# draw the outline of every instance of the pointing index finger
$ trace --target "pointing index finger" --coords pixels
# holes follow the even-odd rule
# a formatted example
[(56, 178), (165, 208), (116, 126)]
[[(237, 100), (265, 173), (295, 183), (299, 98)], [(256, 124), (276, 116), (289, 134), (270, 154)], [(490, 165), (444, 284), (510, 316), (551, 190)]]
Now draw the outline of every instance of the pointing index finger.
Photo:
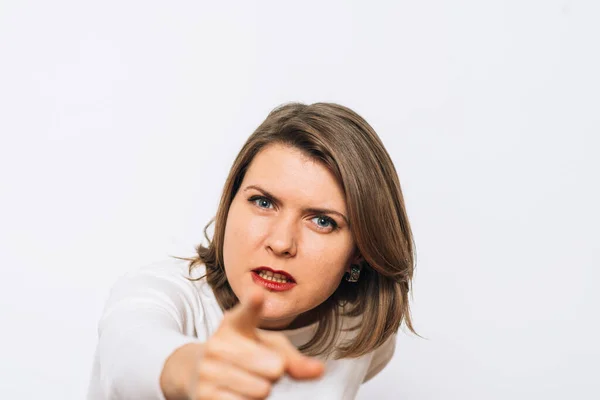
[(255, 330), (259, 324), (264, 301), (264, 295), (261, 290), (252, 289), (231, 311), (229, 321), (232, 327), (248, 337), (256, 337)]

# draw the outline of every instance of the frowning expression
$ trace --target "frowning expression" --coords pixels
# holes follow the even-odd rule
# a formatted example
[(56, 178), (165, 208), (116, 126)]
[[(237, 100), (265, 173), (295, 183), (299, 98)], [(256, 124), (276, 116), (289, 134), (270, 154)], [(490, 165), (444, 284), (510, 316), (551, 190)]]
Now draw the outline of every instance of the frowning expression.
[[(323, 164), (310, 158), (296, 148), (278, 144), (266, 146), (254, 157), (232, 202), (227, 218), (223, 250), (225, 270), (230, 285), (238, 298), (243, 298), (252, 285), (265, 289), (265, 299), (261, 328), (280, 329), (287, 327), (296, 317), (313, 309), (326, 300), (336, 289), (355, 256), (355, 245), (348, 225), (346, 205), (342, 188), (328, 169)], [(282, 271), (281, 277), (273, 274), (267, 270)], [(269, 284), (273, 279), (284, 283)]]

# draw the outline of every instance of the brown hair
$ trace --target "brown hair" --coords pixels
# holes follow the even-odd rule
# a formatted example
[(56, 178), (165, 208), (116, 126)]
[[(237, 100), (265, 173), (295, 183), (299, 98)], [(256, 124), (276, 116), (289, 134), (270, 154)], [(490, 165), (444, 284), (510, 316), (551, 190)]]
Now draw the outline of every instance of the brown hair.
[[(206, 278), (222, 308), (226, 311), (239, 302), (226, 278), (223, 262), (223, 246), (226, 221), (230, 206), (254, 157), (267, 145), (278, 143), (298, 149), (329, 168), (343, 188), (350, 222), (349, 226), (359, 252), (362, 257), (360, 279), (356, 284), (342, 280), (333, 295), (315, 309), (319, 321), (316, 333), (310, 341), (300, 348), (304, 353), (314, 355), (336, 352), (335, 358), (357, 357), (372, 351), (398, 330), (402, 322), (415, 334), (411, 319), (408, 299), (414, 268), (414, 244), (398, 177), (394, 165), (377, 134), (364, 119), (348, 108), (334, 103), (318, 103), (312, 104), (290, 103), (275, 108), (248, 139), (235, 160), (226, 181), (216, 216), (204, 229), (209, 246), (197, 245), (197, 256), (190, 258), (190, 271), (202, 262), (206, 267)], [(341, 329), (341, 316), (361, 317), (360, 323), (350, 329), (357, 331), (353, 338), (334, 347)], [(215, 222), (213, 239), (209, 239), (206, 229)]]

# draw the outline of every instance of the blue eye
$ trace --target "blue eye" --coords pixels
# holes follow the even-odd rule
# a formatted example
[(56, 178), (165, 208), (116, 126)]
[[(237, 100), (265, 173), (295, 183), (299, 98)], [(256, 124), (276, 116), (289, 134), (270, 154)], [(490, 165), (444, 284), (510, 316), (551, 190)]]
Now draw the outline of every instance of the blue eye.
[(317, 216), (312, 219), (312, 220), (316, 220), (316, 224), (319, 228), (320, 229), (325, 229), (332, 228), (332, 230), (338, 229), (337, 228), (337, 223), (332, 219), (328, 217), (324, 216)]
[(264, 208), (266, 209), (271, 208), (272, 204), (270, 200), (265, 197), (261, 196), (255, 196), (249, 199), (249, 201), (253, 203), (260, 208)]

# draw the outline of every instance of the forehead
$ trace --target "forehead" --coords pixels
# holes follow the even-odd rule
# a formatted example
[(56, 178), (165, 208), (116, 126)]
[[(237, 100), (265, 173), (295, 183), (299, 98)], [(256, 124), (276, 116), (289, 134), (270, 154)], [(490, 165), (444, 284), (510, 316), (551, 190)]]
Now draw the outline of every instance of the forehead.
[(346, 206), (342, 188), (328, 168), (321, 163), (309, 157), (296, 148), (278, 144), (274, 144), (262, 149), (253, 159), (244, 178), (243, 186), (256, 185), (261, 187), (284, 201), (300, 202), (303, 206), (326, 207), (336, 208), (337, 211), (345, 212)]

